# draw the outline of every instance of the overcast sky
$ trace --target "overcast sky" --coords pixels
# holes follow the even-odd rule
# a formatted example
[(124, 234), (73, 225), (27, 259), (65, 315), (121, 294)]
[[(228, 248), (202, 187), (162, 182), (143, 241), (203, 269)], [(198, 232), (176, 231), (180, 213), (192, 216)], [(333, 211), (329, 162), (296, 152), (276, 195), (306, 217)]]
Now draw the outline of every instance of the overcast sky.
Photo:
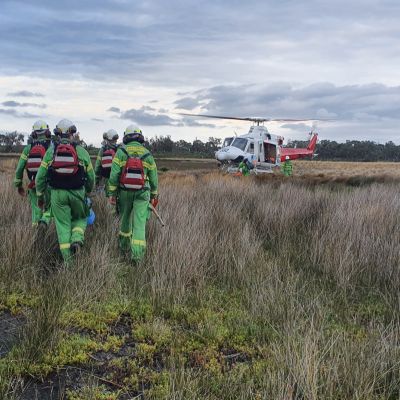
[[(234, 132), (243, 133), (248, 130), (248, 123), (195, 119), (179, 116), (180, 112), (203, 113), (244, 117), (297, 118), (332, 119), (316, 124), (321, 138), (341, 141), (351, 139), (400, 142), (399, 128), (400, 114), (400, 2), (396, 0), (307, 0), (211, 1), (171, 0), (167, 1), (115, 0), (22, 0), (0, 0), (0, 129), (29, 132), (35, 119), (44, 118), (53, 127), (62, 118), (72, 119), (86, 142), (99, 144), (104, 131), (112, 127), (122, 135), (124, 128), (132, 122), (141, 128), (147, 137), (170, 134), (174, 140), (228, 136)], [(292, 139), (305, 139), (310, 124), (269, 124), (270, 131)]]

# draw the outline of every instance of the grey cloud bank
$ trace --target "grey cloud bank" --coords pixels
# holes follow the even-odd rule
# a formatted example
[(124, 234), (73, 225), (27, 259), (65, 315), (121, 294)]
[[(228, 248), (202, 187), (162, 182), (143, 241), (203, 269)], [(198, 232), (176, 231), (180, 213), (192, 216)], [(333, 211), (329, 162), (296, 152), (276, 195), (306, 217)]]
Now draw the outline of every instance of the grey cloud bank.
[(23, 91), (12, 92), (7, 94), (7, 96), (12, 97), (45, 97), (44, 94), (31, 92), (26, 90), (21, 90)]
[(5, 107), (34, 107), (41, 108), (43, 109), (47, 107), (45, 104), (27, 103), (21, 103), (14, 101), (7, 101), (0, 103)]
[(218, 86), (194, 92), (192, 97), (185, 97), (176, 101), (177, 107), (189, 110), (197, 108), (203, 113), (240, 116), (241, 117), (292, 118), (305, 118), (314, 119), (323, 118), (342, 120), (374, 120), (386, 118), (400, 120), (400, 86), (392, 87), (380, 84), (337, 86), (329, 83), (318, 83), (300, 88), (287, 84), (257, 85), (223, 86)]
[(127, 2), (108, 0), (78, 2), (74, 1), (6, 1), (2, 1), (2, 12), (0, 18), (0, 43), (3, 58), (9, 60), (0, 67), (6, 73), (36, 73), (42, 75), (57, 76), (61, 73), (73, 76), (77, 74), (95, 79), (116, 79), (137, 78), (164, 83), (187, 83), (194, 79), (203, 84), (213, 79), (230, 81), (247, 80), (262, 80), (266, 75), (276, 80), (279, 76), (295, 80), (314, 80), (316, 71), (323, 81), (333, 77), (346, 81), (346, 75), (385, 77), (381, 72), (389, 71), (399, 77), (399, 73), (394, 71), (395, 61), (399, 61), (398, 45), (399, 27), (398, 20), (400, 5), (392, 1), (362, 0), (328, 2), (323, 0), (293, 1), (213, 1), (207, 0), (202, 2), (173, 0), (166, 2), (160, 0)]

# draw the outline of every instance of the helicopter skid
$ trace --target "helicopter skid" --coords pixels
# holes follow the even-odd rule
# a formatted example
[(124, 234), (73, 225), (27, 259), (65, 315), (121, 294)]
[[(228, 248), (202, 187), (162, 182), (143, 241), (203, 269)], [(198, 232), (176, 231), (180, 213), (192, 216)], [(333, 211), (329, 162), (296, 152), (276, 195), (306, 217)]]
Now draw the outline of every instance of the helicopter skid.
[(257, 163), (257, 164), (253, 170), (255, 174), (272, 173), (274, 173), (274, 169), (278, 166), (276, 164), (266, 163)]
[[(250, 171), (251, 174), (256, 174), (256, 175), (260, 174), (269, 173), (274, 173), (274, 169), (279, 166), (275, 165), (277, 164), (262, 163), (257, 165), (252, 169)], [(229, 165), (225, 165), (220, 169), (224, 172), (226, 172), (232, 174), (237, 173), (239, 170), (238, 166)]]

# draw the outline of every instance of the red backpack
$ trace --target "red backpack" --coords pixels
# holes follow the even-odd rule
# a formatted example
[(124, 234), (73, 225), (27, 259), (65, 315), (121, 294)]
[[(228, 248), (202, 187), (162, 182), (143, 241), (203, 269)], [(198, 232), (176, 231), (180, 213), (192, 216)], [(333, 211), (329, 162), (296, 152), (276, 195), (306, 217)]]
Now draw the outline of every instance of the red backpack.
[(53, 159), (49, 169), (49, 183), (52, 188), (61, 189), (78, 189), (84, 186), (85, 182), (85, 174), (83, 166), (79, 164), (79, 159), (76, 150), (75, 145), (70, 143), (66, 144), (60, 143), (54, 150)]
[(113, 148), (107, 148), (103, 153), (101, 160), (101, 176), (105, 178), (109, 178), (111, 172), (112, 162), (116, 152)]
[(31, 148), (27, 158), (26, 167), (28, 177), (31, 182), (35, 180), (36, 175), (43, 159), (47, 150), (45, 146), (41, 143), (35, 143)]
[(130, 156), (124, 148), (120, 148), (128, 157), (120, 178), (120, 183), (123, 188), (134, 191), (143, 189), (145, 185), (145, 177), (144, 173), (143, 160), (151, 154), (147, 153), (139, 157), (134, 157)]

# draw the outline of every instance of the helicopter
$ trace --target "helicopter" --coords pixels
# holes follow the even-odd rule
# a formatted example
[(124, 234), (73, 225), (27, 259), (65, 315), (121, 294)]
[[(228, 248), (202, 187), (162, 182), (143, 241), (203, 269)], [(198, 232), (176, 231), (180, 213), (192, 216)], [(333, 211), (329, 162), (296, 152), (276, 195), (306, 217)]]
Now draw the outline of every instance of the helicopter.
[(229, 172), (237, 172), (239, 163), (244, 160), (251, 164), (252, 170), (256, 173), (272, 173), (280, 164), (286, 160), (291, 160), (308, 157), (313, 157), (319, 134), (311, 130), (309, 143), (306, 148), (291, 148), (283, 147), (284, 138), (282, 136), (271, 134), (263, 123), (268, 122), (298, 122), (315, 121), (315, 119), (281, 119), (228, 117), (200, 114), (181, 114), (186, 116), (233, 120), (248, 121), (253, 123), (247, 134), (240, 135), (233, 137), (228, 137), (224, 139), (221, 149), (215, 152), (215, 157), (219, 162), (221, 167)]

